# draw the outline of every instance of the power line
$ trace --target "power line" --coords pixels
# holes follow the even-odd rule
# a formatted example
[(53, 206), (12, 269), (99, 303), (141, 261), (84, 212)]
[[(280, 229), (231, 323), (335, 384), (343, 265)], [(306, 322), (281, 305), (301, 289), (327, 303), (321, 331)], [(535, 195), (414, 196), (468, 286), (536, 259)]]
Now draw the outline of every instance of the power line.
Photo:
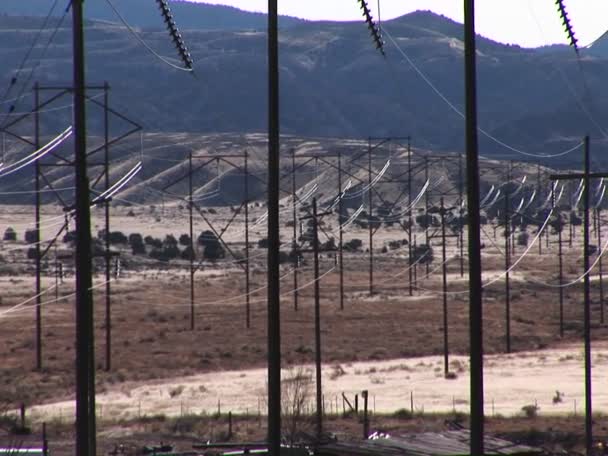
[(140, 37), (130, 24), (126, 20), (112, 2), (111, 0), (105, 0), (123, 24), (136, 39), (153, 55), (158, 59), (167, 65), (175, 69), (182, 71), (193, 73), (193, 69), (191, 64), (185, 68), (175, 64), (170, 61), (158, 53)]
[[(414, 63), (388, 31), (384, 27), (384, 31), (386, 35), (398, 51), (414, 70), (424, 81), (448, 106), (453, 111), (462, 118), (465, 119), (465, 114), (457, 107), (441, 92), (418, 66)], [(497, 138), (482, 128), (477, 126), (477, 131), (497, 144), (513, 152), (526, 156), (540, 158), (554, 158), (564, 156), (579, 149), (584, 143), (580, 142), (573, 147), (562, 152), (554, 154), (540, 154), (530, 153), (517, 148), (506, 143)]]

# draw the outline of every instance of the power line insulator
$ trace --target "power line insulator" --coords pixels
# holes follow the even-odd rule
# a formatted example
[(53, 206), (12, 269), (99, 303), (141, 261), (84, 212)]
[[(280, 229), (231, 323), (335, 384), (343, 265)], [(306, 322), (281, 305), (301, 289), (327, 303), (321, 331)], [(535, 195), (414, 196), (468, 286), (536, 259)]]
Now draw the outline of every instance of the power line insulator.
[(558, 8), (558, 11), (562, 20), (563, 25), (568, 36), (570, 42), (570, 46), (574, 48), (577, 55), (579, 51), (578, 46), (578, 40), (575, 36), (575, 33), (568, 15), (564, 1), (565, 0), (556, 0), (556, 4)]
[(175, 45), (179, 55), (186, 68), (192, 69), (193, 65), (193, 61), (191, 56), (177, 27), (170, 9), (167, 0), (156, 0), (170, 35)]
[(363, 15), (370, 31), (370, 35), (371, 35), (374, 42), (377, 50), (379, 50), (382, 55), (385, 56), (384, 47), (384, 42), (382, 38), (381, 31), (379, 27), (373, 19), (372, 15), (366, 0), (356, 0), (358, 1), (363, 12)]

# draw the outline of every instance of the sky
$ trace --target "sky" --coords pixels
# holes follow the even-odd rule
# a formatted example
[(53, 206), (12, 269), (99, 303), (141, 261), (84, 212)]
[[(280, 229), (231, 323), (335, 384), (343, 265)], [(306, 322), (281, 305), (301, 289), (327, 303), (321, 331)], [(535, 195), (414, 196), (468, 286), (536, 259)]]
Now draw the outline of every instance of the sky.
[[(500, 42), (532, 47), (550, 44), (568, 42), (554, 0), (476, 0), (476, 17), (477, 33)], [(564, 0), (580, 46), (588, 45), (608, 30), (608, 0)], [(278, 0), (279, 13), (314, 20), (320, 19), (339, 20), (361, 20), (361, 15), (357, 0)], [(463, 0), (380, 0), (381, 20), (387, 20), (417, 10), (430, 10), (448, 17), (459, 22), (463, 21)], [(198, 2), (228, 5), (249, 11), (266, 12), (268, 0), (193, 0)], [(375, 18), (378, 17), (378, 0), (367, 0)]]

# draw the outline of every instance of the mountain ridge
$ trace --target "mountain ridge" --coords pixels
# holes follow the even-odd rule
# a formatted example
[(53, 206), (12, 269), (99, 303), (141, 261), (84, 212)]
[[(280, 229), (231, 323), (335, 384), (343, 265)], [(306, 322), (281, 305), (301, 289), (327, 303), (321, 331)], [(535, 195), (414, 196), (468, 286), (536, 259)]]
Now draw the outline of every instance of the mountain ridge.
[[(464, 144), (462, 114), (464, 108), (462, 26), (446, 18), (422, 11), (385, 22), (385, 29), (399, 46), (400, 51), (388, 39), (386, 59), (374, 50), (363, 22), (301, 22), (281, 32), (281, 128), (284, 133), (302, 136), (321, 136), (363, 138), (370, 136), (412, 136), (419, 147), (441, 151), (462, 151)], [(196, 78), (168, 68), (145, 50), (122, 25), (89, 20), (87, 24), (87, 71), (92, 84), (108, 80), (112, 87), (111, 101), (151, 131), (204, 133), (223, 132), (264, 132), (266, 128), (266, 32), (251, 30), (188, 30), (183, 36), (195, 59)], [(592, 106), (586, 108), (597, 120), (608, 116), (608, 100), (602, 89), (608, 70), (607, 59), (584, 53), (580, 66), (573, 52), (565, 47), (530, 49), (504, 45), (485, 38), (478, 38), (478, 77), (480, 126), (498, 142), (480, 134), (480, 143), (484, 154), (512, 157), (516, 148), (546, 154), (571, 147), (587, 132), (589, 121), (579, 105), (587, 90), (581, 82), (581, 67), (585, 73), (587, 89), (595, 95)], [(5, 64), (0, 71), (0, 86), (6, 88), (43, 19), (0, 16), (0, 53)], [(71, 35), (67, 21), (57, 33), (48, 54), (41, 59), (32, 83), (55, 84), (70, 81)], [(160, 54), (174, 59), (176, 55), (167, 33), (160, 28), (139, 30), (139, 36)], [(59, 112), (52, 117), (41, 116), (48, 130), (63, 128), (70, 118)], [(26, 99), (19, 102), (16, 110), (25, 110), (32, 102)], [(40, 58), (42, 50), (37, 48), (31, 56), (34, 63)], [(416, 70), (400, 55), (401, 50), (416, 66)], [(416, 71), (421, 71), (432, 84), (432, 89)], [(99, 123), (93, 115), (90, 128), (96, 129)], [(512, 150), (501, 146), (499, 141), (509, 144)], [(50, 36), (52, 26), (43, 36)]]

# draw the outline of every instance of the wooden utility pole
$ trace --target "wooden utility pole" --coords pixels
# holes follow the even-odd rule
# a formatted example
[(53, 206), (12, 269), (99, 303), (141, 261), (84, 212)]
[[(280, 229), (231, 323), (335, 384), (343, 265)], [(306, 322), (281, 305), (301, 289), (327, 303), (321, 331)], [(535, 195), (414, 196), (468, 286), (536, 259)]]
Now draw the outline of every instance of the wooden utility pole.
[(244, 169), (245, 179), (244, 183), (245, 191), (245, 206), (244, 210), (245, 220), (245, 253), (246, 261), (245, 265), (246, 295), (246, 328), (250, 329), (251, 323), (250, 294), (250, 258), (249, 235), (249, 184), (248, 161), (248, 151), (245, 151), (244, 162)]
[(84, 42), (83, 19), (83, 0), (72, 0), (71, 5), (72, 10), (73, 44), (73, 113), (75, 140), (75, 174), (76, 198), (75, 207), (76, 229), (76, 375), (76, 453), (80, 456), (92, 456), (96, 454), (96, 448), (94, 347), (92, 282), (89, 183), (87, 174), (86, 124)]
[[(111, 304), (111, 266), (110, 239), (110, 208), (111, 202), (110, 198), (104, 198), (105, 228), (105, 316), (106, 342), (105, 346), (106, 352), (106, 371), (110, 371), (112, 363), (111, 357), (112, 353), (111, 337), (112, 333)], [(105, 190), (108, 191), (110, 187), (109, 152), (109, 85), (106, 81), (104, 84), (104, 178)]]
[(475, 0), (464, 0), (465, 44), (465, 77), (466, 111), (467, 197), (468, 208), (469, 254), (469, 299), (470, 373), (470, 426), (471, 430), (470, 449), (471, 455), (482, 456), (484, 452), (484, 398), (483, 375), (483, 332), (481, 257), (480, 223), (478, 146), (477, 125), (477, 87), (476, 64), (475, 9)]
[(267, 232), (268, 244), (268, 266), (267, 281), (268, 287), (267, 332), (268, 366), (268, 446), (270, 456), (280, 456), (281, 438), (281, 349), (279, 253), (280, 246), (279, 203), (280, 168), (279, 129), (279, 63), (278, 30), (278, 0), (268, 0), (268, 134), (269, 138), (268, 173), (268, 228)]
[(598, 205), (596, 208), (596, 228), (598, 256), (599, 289), (600, 301), (600, 323), (605, 324), (604, 305), (603, 273), (602, 254), (602, 245), (601, 222), (601, 209)]
[(295, 266), (293, 272), (293, 298), (294, 310), (298, 312), (298, 278), (299, 258), (299, 254), (297, 250), (297, 215), (296, 192), (296, 174), (295, 153), (295, 149), (292, 149), (292, 204), (293, 206), (292, 211), (293, 233), (293, 241), (292, 248), (296, 256)]
[(338, 213), (339, 235), (339, 247), (338, 245), (339, 253), (339, 281), (340, 303), (340, 310), (344, 310), (344, 284), (343, 251), (343, 226), (344, 222), (343, 209), (344, 211), (343, 202), (342, 175), (341, 151), (338, 154), (338, 195), (339, 199), (338, 204)]
[(320, 438), (323, 430), (323, 412), (322, 389), (321, 354), (320, 306), (319, 261), (318, 217), (317, 208), (317, 203), (316, 198), (313, 198), (313, 241), (314, 263), (314, 281), (315, 317), (315, 356), (316, 378), (316, 405), (317, 437)]
[(448, 327), (447, 280), (447, 267), (446, 248), (445, 209), (443, 195), (440, 200), (441, 210), (442, 240), (442, 274), (443, 296), (443, 321), (444, 369), (444, 376), (447, 376), (449, 372), (449, 358)]
[(413, 262), (412, 256), (413, 252), (412, 247), (412, 232), (413, 228), (412, 205), (412, 180), (411, 145), (408, 138), (408, 161), (407, 159), (408, 167), (408, 215), (408, 258), (409, 292), (409, 296), (413, 296), (413, 272), (412, 268)]
[(193, 184), (192, 153), (190, 150), (188, 157), (188, 186), (189, 192), (188, 201), (189, 223), (189, 235), (190, 239), (189, 244), (189, 264), (190, 286), (190, 329), (192, 332), (195, 328), (195, 295), (194, 278), (195, 270), (194, 261), (195, 253), (194, 248), (195, 244), (194, 237), (193, 205)]
[(604, 178), (608, 177), (608, 173), (590, 173), (590, 145), (589, 138), (587, 135), (584, 140), (584, 173), (559, 174), (550, 176), (552, 180), (564, 180), (583, 179), (583, 193), (584, 217), (583, 221), (584, 277), (584, 351), (585, 417), (585, 439), (587, 455), (591, 455), (593, 452), (592, 408), (591, 345), (591, 331), (590, 290), (590, 259), (589, 244), (590, 240), (589, 232), (590, 218), (589, 197), (590, 179), (595, 178)]
[(373, 215), (372, 182), (372, 154), (371, 137), (368, 141), (368, 215), (369, 244), (369, 292), (370, 296), (374, 294), (373, 275), (373, 237), (374, 233), (373, 226)]
[(511, 235), (510, 231), (511, 226), (510, 217), (510, 195), (508, 191), (505, 194), (504, 218), (505, 222), (504, 243), (505, 269), (505, 331), (506, 353), (511, 353), (511, 343), (510, 320), (510, 266), (511, 249), (510, 245), (511, 241)]
[[(42, 370), (42, 320), (41, 308), (42, 304), (41, 295), (41, 248), (40, 243), (41, 239), (40, 230), (40, 207), (41, 203), (40, 188), (40, 165), (39, 160), (35, 160), (35, 218), (36, 234), (35, 238), (36, 270), (36, 282), (35, 286), (36, 298), (36, 369)], [(39, 107), (40, 103), (39, 98), (39, 86), (36, 82), (35, 87), (35, 149), (40, 150), (40, 124)]]

